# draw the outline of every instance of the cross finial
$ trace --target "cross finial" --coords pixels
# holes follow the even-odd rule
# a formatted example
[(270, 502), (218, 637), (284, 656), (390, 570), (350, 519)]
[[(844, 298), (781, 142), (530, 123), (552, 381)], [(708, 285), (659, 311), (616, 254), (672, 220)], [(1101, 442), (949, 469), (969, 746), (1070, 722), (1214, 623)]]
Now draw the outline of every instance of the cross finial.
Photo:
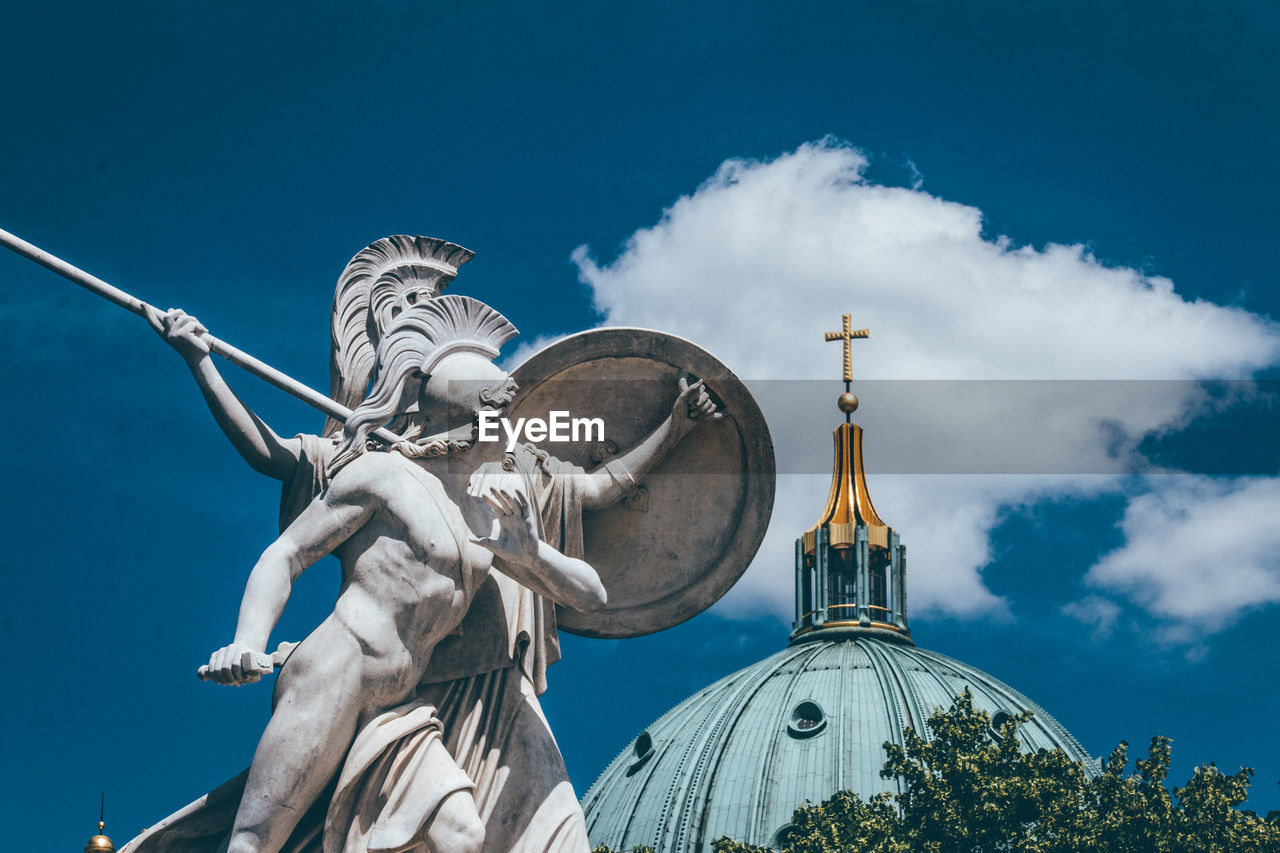
[(839, 340), (843, 341), (843, 379), (846, 384), (852, 382), (852, 340), (869, 338), (869, 329), (852, 330), (851, 314), (845, 313), (843, 317), (842, 330), (838, 332), (825, 332), (825, 340), (829, 342)]

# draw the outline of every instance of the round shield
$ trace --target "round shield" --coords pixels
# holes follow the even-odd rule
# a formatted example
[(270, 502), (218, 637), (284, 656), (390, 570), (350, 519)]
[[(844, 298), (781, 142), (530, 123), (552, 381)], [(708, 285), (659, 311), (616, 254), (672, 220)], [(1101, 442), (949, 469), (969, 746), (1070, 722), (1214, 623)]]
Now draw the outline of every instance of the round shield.
[[(559, 627), (579, 635), (604, 638), (634, 637), (654, 632), (690, 619), (717, 601), (743, 574), (762, 541), (771, 512), (775, 488), (775, 463), (772, 440), (760, 409), (742, 382), (718, 359), (687, 340), (661, 332), (632, 328), (602, 328), (564, 338), (531, 357), (512, 372), (521, 389), (510, 407), (510, 418), (551, 418), (556, 411), (569, 442), (540, 445), (557, 457), (592, 471), (608, 465), (607, 476), (622, 485), (626, 495), (612, 506), (583, 512), (585, 559), (597, 570), (608, 593), (607, 608), (589, 614), (558, 608)], [(703, 381), (722, 417), (701, 419), (643, 478), (628, 474), (626, 454), (653, 434), (673, 412), (683, 378), (689, 383)]]

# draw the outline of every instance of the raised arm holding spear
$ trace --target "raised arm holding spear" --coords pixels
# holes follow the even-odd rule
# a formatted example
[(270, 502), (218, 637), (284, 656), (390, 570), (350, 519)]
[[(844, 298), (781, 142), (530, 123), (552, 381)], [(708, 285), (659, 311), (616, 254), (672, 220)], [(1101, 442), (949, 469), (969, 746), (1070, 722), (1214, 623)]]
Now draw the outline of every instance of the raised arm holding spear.
[[(290, 472), (281, 468), (280, 452), (288, 453), (288, 445), (235, 397), (207, 358), (210, 353), (215, 353), (335, 419), (345, 422), (351, 410), (243, 351), (214, 337), (192, 317), (177, 309), (162, 313), (147, 303), (0, 228), (0, 244), (146, 320), (187, 359), (216, 418), (233, 443), (255, 469), (283, 480)], [(384, 428), (370, 433), (390, 445), (400, 441), (401, 437)], [(292, 452), (295, 463), (298, 453)]]

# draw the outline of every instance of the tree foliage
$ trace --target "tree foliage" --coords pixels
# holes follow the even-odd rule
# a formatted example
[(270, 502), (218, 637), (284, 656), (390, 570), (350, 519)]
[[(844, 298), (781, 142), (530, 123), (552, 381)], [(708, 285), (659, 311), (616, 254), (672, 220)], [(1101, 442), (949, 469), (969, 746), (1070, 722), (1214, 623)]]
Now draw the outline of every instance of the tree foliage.
[[(1246, 801), (1252, 772), (1248, 767), (1228, 776), (1211, 764), (1199, 766), (1185, 786), (1170, 791), (1166, 786), (1171, 750), (1168, 738), (1153, 737), (1146, 758), (1136, 760), (1130, 774), (1126, 743), (1114, 749), (1100, 773), (1091, 774), (1060, 750), (1025, 752), (1019, 746), (1018, 729), (1031, 714), (1008, 717), (993, 734), (990, 716), (974, 707), (968, 690), (929, 718), (930, 740), (905, 730), (903, 745), (885, 743), (887, 758), (880, 775), (897, 781), (901, 794), (880, 793), (865, 800), (854, 792), (840, 792), (820, 804), (800, 806), (794, 814), (788, 850), (793, 853), (1004, 853), (1280, 853), (1280, 812), (1263, 817), (1238, 807)], [(715, 853), (768, 853), (766, 849), (723, 838), (713, 844)]]

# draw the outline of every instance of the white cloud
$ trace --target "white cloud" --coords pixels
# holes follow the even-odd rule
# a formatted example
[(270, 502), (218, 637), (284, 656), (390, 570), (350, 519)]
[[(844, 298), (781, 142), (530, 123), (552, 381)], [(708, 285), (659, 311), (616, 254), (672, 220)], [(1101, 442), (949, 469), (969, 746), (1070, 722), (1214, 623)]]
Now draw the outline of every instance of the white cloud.
[(1166, 475), (1147, 479), (1145, 491), (1131, 498), (1120, 525), (1126, 538), (1124, 546), (1102, 557), (1088, 572), (1085, 580), (1096, 588), (1124, 595), (1167, 623), (1166, 638), (1179, 641), (1226, 627), (1249, 609), (1280, 601), (1280, 478), (1219, 478), (1185, 475)]
[(655, 226), (634, 232), (617, 261), (601, 268), (582, 246), (573, 255), (608, 324), (641, 323), (678, 332), (733, 357), (738, 374), (757, 379), (831, 376), (834, 355), (820, 337), (847, 310), (874, 335), (855, 357), (856, 374), (882, 379), (1129, 378), (1243, 377), (1278, 357), (1280, 341), (1274, 326), (1241, 309), (1181, 299), (1168, 279), (1098, 262), (1081, 246), (1014, 247), (1006, 238), (983, 239), (981, 211), (915, 190), (878, 186), (861, 178), (868, 161), (855, 150), (823, 141), (767, 162), (729, 160), (695, 194), (678, 199)]
[(1091, 628), (1095, 641), (1102, 641), (1110, 637), (1116, 621), (1120, 613), (1120, 607), (1114, 601), (1094, 595), (1064, 605), (1061, 609), (1063, 613), (1076, 619)]
[[(872, 338), (855, 345), (854, 376), (877, 379), (1174, 379), (1246, 377), (1280, 357), (1280, 332), (1275, 324), (1240, 309), (1182, 298), (1168, 279), (1101, 263), (1081, 246), (1019, 247), (1006, 238), (985, 239), (980, 210), (912, 189), (881, 186), (865, 181), (866, 157), (853, 148), (825, 139), (766, 162), (731, 159), (691, 195), (678, 199), (655, 225), (632, 233), (615, 261), (600, 264), (584, 246), (572, 255), (607, 325), (643, 325), (684, 335), (717, 355), (752, 386), (769, 419), (783, 472), (821, 471), (805, 459), (828, 457), (840, 358), (838, 346), (822, 342), (822, 331), (838, 328), (841, 312), (853, 312), (855, 327), (870, 326)], [(1132, 448), (1141, 435), (1178, 426), (1202, 402), (1191, 383), (1030, 383), (917, 387), (910, 384), (859, 386), (869, 461), (891, 459), (887, 472), (911, 471), (932, 476), (872, 475), (870, 487), (882, 516), (902, 532), (909, 554), (911, 612), (938, 610), (960, 615), (999, 613), (1007, 603), (983, 584), (981, 570), (990, 560), (990, 532), (1009, 508), (1042, 498), (1116, 487), (1111, 476), (1133, 468)], [(767, 610), (790, 617), (792, 539), (815, 519), (825, 495), (824, 477), (781, 476), (775, 517), (761, 555), (722, 606), (732, 611)], [(768, 380), (822, 380), (825, 401), (799, 407)], [(1028, 472), (1017, 477), (942, 476), (962, 469)]]

